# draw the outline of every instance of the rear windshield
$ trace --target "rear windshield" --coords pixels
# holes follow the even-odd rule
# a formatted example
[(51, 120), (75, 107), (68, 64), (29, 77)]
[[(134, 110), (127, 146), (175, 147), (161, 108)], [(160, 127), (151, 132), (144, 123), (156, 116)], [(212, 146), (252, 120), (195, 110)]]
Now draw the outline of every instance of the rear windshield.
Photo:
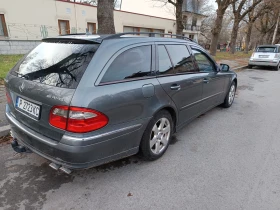
[(72, 89), (72, 88), (76, 88), (88, 65), (99, 46), (99, 44), (89, 44), (61, 43), (56, 43), (44, 42), (39, 45), (33, 50), (18, 64), (12, 69), (11, 74), (15, 75), (24, 79), (48, 85), (53, 86)]
[(257, 50), (257, 52), (263, 52), (276, 53), (277, 49), (276, 47), (259, 47)]

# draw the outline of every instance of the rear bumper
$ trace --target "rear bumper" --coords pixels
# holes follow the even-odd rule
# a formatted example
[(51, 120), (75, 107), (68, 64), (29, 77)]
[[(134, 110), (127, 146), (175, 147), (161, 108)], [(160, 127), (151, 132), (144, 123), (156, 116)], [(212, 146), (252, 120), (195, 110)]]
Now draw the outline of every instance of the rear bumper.
[[(11, 126), (11, 129), (15, 138), (22, 144), (35, 153), (59, 165), (61, 165), (70, 169), (79, 169), (88, 168), (96, 166), (138, 153), (139, 145), (141, 139), (144, 126), (141, 124), (137, 124), (133, 126), (126, 127), (118, 131), (115, 131), (110, 133), (96, 136), (92, 136), (92, 143), (85, 146), (70, 145), (63, 143), (54, 141), (30, 129), (18, 121), (8, 112), (6, 112), (6, 116)], [(83, 141), (83, 139), (74, 138), (73, 141)], [(63, 139), (72, 140), (64, 135)]]
[(279, 63), (279, 61), (275, 62), (271, 61), (251, 61), (250, 59), (249, 64), (249, 65), (256, 66), (267, 66), (276, 67)]

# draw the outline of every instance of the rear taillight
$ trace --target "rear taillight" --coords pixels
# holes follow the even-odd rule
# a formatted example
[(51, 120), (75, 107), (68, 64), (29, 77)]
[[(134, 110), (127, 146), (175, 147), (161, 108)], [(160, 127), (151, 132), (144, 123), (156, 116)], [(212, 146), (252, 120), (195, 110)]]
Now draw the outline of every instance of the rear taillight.
[(8, 104), (12, 103), (12, 100), (8, 92), (6, 90), (6, 96), (7, 102)]
[(54, 106), (50, 112), (50, 116), (49, 120), (51, 125), (58, 128), (71, 132), (78, 133), (84, 133), (100, 129), (108, 124), (108, 117), (103, 114), (97, 111), (90, 109), (76, 107), (60, 106)]

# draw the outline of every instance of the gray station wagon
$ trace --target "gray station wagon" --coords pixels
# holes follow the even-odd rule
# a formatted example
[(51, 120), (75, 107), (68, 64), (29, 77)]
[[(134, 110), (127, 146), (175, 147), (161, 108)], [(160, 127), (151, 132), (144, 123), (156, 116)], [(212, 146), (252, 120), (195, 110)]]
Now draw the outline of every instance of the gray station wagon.
[(155, 160), (162, 156), (167, 149), (172, 135), (192, 120), (212, 108), (221, 104), (226, 108), (231, 106), (234, 100), (237, 83), (237, 75), (224, 64), (218, 65), (201, 46), (191, 40), (186, 39), (159, 37), (165, 35), (150, 33), (148, 37), (132, 35), (133, 33), (110, 35), (69, 35), (43, 39), (41, 44), (24, 57), (11, 69), (5, 80), (7, 100), (6, 116), (11, 126), (13, 138), (12, 146), (16, 152), (25, 152), (32, 151), (51, 161), (50, 167), (69, 173), (74, 169), (79, 169), (92, 167), (139, 153), (147, 160)]

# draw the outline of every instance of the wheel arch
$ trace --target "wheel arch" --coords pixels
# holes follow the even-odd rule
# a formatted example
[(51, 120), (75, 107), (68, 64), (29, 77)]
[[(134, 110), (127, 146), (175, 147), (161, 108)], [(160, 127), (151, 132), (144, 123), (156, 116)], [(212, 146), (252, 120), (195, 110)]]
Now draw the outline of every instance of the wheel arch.
[(175, 134), (178, 120), (178, 113), (176, 108), (172, 106), (164, 106), (162, 107), (161, 107), (157, 110), (156, 111), (154, 114), (155, 115), (159, 112), (163, 110), (165, 110), (169, 112), (172, 118), (174, 126), (174, 132)]

